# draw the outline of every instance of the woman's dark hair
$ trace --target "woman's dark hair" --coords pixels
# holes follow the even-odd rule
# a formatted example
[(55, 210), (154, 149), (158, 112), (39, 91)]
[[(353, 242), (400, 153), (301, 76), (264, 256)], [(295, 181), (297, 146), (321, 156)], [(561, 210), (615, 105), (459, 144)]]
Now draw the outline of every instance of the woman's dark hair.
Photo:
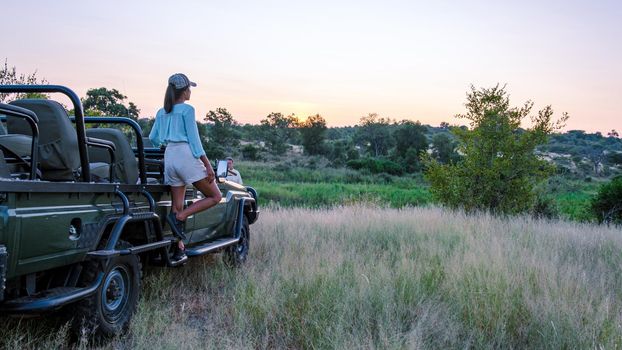
[(164, 109), (166, 113), (170, 113), (176, 100), (178, 100), (184, 91), (189, 88), (190, 87), (188, 87), (181, 89), (176, 89), (173, 84), (168, 84), (168, 86), (165, 93), (164, 102)]

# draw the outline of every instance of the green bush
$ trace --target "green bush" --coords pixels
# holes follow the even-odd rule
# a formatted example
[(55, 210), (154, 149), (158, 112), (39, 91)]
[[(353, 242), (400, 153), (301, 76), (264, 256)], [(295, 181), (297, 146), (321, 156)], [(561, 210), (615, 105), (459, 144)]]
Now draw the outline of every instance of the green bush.
[(591, 206), (592, 212), (597, 221), (601, 223), (613, 223), (618, 224), (622, 223), (622, 176), (617, 176), (608, 183), (601, 186), (597, 194), (592, 201)]
[(540, 195), (538, 195), (535, 200), (534, 204), (531, 210), (531, 213), (533, 217), (541, 219), (554, 219), (558, 218), (559, 214), (559, 210), (555, 202), (551, 197)]
[(255, 161), (261, 159), (260, 152), (260, 148), (257, 147), (251, 144), (245, 144), (247, 145), (243, 146), (241, 151), (242, 153), (243, 158), (247, 160), (251, 160)]
[[(497, 86), (490, 89), (473, 89), (467, 96), (467, 114), (457, 116), (469, 121), (470, 129), (453, 129), (459, 145), (460, 153), (464, 155), (457, 163), (443, 164), (429, 156), (423, 158), (426, 169), (426, 177), (430, 184), (431, 192), (438, 201), (452, 208), (461, 208), (467, 211), (485, 210), (501, 214), (514, 214), (528, 211), (535, 203), (534, 186), (549, 176), (553, 168), (534, 153), (535, 148), (545, 143), (549, 134), (561, 127), (567, 118), (566, 114), (555, 123), (552, 118), (553, 111), (549, 105), (535, 115), (531, 115), (532, 102), (527, 102), (522, 108), (510, 107), (509, 96), (503, 87)], [(521, 128), (521, 123), (526, 117), (532, 120), (532, 127), (528, 129)]]
[(390, 160), (385, 159), (365, 158), (357, 159), (350, 160), (345, 164), (350, 168), (356, 170), (367, 170), (373, 174), (386, 173), (393, 175), (400, 175), (404, 173), (404, 170), (401, 165), (397, 163)]

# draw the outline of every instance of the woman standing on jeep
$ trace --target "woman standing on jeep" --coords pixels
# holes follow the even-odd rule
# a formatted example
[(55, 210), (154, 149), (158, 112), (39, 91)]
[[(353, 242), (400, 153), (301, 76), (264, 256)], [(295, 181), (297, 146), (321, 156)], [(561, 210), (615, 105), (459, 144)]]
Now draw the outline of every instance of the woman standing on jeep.
[[(190, 87), (196, 87), (195, 83), (190, 81), (186, 75), (177, 73), (169, 77), (165, 95), (163, 108), (157, 112), (154, 124), (149, 137), (155, 146), (166, 145), (166, 149), (164, 157), (164, 183), (171, 186), (172, 202), (171, 212), (167, 215), (166, 219), (174, 234), (179, 238), (178, 247), (173, 258), (174, 260), (182, 259), (185, 255), (185, 249), (183, 241), (186, 237), (184, 231), (184, 223), (187, 217), (193, 214), (208, 209), (221, 201), (221, 194), (215, 182), (215, 173), (202, 147), (195, 118), (194, 107), (184, 102), (190, 99), (191, 93)], [(186, 187), (191, 184), (201, 192), (206, 197), (183, 209)]]

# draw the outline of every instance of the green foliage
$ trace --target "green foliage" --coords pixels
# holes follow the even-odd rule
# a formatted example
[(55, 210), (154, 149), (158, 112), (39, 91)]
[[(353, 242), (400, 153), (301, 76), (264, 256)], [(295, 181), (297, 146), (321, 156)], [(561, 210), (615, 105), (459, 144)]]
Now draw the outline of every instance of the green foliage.
[(147, 137), (149, 134), (152, 128), (155, 121), (155, 119), (153, 118), (138, 118), (137, 122), (141, 128), (142, 134), (143, 132), (143, 136)]
[(428, 149), (428, 141), (425, 135), (426, 129), (419, 121), (415, 122), (408, 120), (403, 120), (397, 124), (397, 129), (393, 132), (393, 137), (395, 141), (395, 150), (398, 155), (404, 155), (409, 149), (413, 149), (415, 153), (419, 154)]
[(236, 163), (236, 168), (243, 174), (248, 174), (248, 182), (259, 191), (262, 203), (270, 202), (283, 206), (325, 207), (342, 205), (348, 203), (372, 203), (384, 206), (398, 207), (429, 204), (432, 198), (421, 178), (415, 177), (401, 177), (384, 174), (375, 174), (365, 173), (350, 169), (329, 167), (323, 168), (319, 166), (315, 169), (310, 169), (308, 164), (304, 164), (295, 160), (289, 160), (281, 163), (249, 162), (244, 161)]
[(622, 176), (617, 176), (608, 183), (601, 186), (591, 205), (592, 212), (597, 221), (601, 223), (607, 223), (622, 224)]
[(411, 172), (419, 171), (421, 167), (419, 159), (421, 154), (425, 153), (428, 147), (428, 141), (425, 133), (427, 128), (419, 122), (414, 122), (407, 120), (403, 120), (400, 122), (394, 124), (396, 128), (392, 135), (395, 145), (393, 159), (403, 167), (406, 171)]
[(531, 209), (531, 213), (533, 217), (541, 219), (554, 219), (559, 217), (559, 211), (554, 198), (540, 194), (536, 198), (533, 206)]
[[(49, 84), (45, 78), (41, 79), (37, 77), (37, 71), (34, 72), (28, 75), (21, 73), (17, 73), (16, 66), (8, 67), (8, 59), (5, 59), (4, 66), (0, 68), (0, 85), (26, 85)], [(46, 94), (38, 93), (14, 93), (6, 94), (2, 93), (0, 96), (0, 102), (4, 103), (19, 99), (30, 98), (38, 98), (47, 99), (50, 97)]]
[(453, 138), (449, 134), (445, 133), (439, 133), (434, 135), (432, 139), (432, 157), (442, 164), (447, 164), (453, 161), (457, 161), (459, 158), (459, 156), (456, 152), (456, 144)]
[(360, 119), (360, 126), (356, 136), (356, 140), (366, 147), (369, 154), (374, 157), (377, 157), (386, 155), (393, 144), (393, 140), (391, 137), (391, 120), (388, 118), (381, 118), (375, 113), (371, 113)]
[(112, 116), (127, 117), (136, 120), (141, 112), (133, 102), (129, 102), (127, 106), (124, 103), (127, 97), (115, 89), (108, 89), (104, 87), (87, 90), (86, 97), (82, 101), (83, 107), (86, 115), (99, 115)]
[(300, 123), (299, 129), (302, 140), (302, 144), (306, 153), (310, 155), (314, 155), (325, 154), (326, 148), (324, 143), (326, 136), (326, 120), (321, 115), (317, 114), (308, 117), (304, 122)]
[(244, 145), (241, 149), (242, 157), (246, 160), (256, 161), (261, 159), (260, 151), (261, 149), (260, 148), (249, 143), (249, 144)]
[(297, 137), (297, 132), (296, 128), (298, 125), (298, 118), (294, 115), (285, 116), (280, 113), (270, 113), (266, 118), (260, 121), (261, 124), (262, 136), (272, 153), (280, 155), (285, 153), (290, 147), (288, 142)]
[(331, 143), (327, 143), (326, 146), (327, 152), (326, 157), (332, 162), (333, 166), (344, 166), (348, 160), (355, 160), (360, 158), (360, 154), (353, 144), (344, 140), (338, 140)]
[(622, 166), (622, 152), (612, 152), (607, 155), (607, 159), (609, 163), (620, 166), (621, 164)]
[[(581, 130), (571, 130), (562, 134), (561, 133), (552, 135), (548, 143), (537, 148), (541, 152), (550, 152), (562, 155), (571, 159), (572, 163), (563, 166), (569, 167), (569, 175), (577, 178), (581, 178), (586, 176), (603, 177), (607, 177), (617, 170), (610, 167), (613, 166), (619, 166), (622, 162), (622, 140), (615, 136), (616, 134), (615, 130), (610, 131), (606, 138), (600, 132), (592, 133), (587, 133)], [(552, 161), (559, 165), (563, 161), (564, 157), (557, 157)]]
[(240, 136), (236, 128), (238, 124), (229, 111), (225, 108), (218, 108), (214, 111), (210, 110), (204, 119), (206, 123), (206, 128), (205, 132), (207, 137), (207, 142), (204, 142), (204, 149), (209, 156), (217, 159), (221, 159), (227, 156), (233, 155), (240, 143)]
[(520, 108), (510, 107), (509, 98), (504, 87), (496, 86), (492, 88), (476, 90), (473, 86), (467, 96), (467, 114), (458, 116), (469, 121), (471, 128), (466, 130), (458, 129), (453, 130), (459, 142), (459, 151), (464, 155), (463, 159), (454, 164), (441, 164), (430, 157), (426, 158), (427, 169), (426, 178), (430, 181), (432, 193), (438, 201), (453, 208), (463, 208), (468, 211), (479, 210), (489, 210), (496, 213), (519, 213), (530, 209), (534, 202), (534, 185), (548, 176), (552, 169), (545, 161), (538, 159), (534, 153), (535, 148), (546, 141), (549, 134), (561, 127), (567, 118), (565, 114), (560, 120), (554, 123), (552, 119), (553, 110), (548, 106), (531, 118), (532, 128), (525, 130), (521, 129), (521, 121), (529, 115), (534, 104), (528, 101)]
[(350, 160), (346, 163), (349, 168), (357, 170), (366, 170), (374, 174), (383, 173), (387, 173), (393, 175), (401, 175), (405, 172), (401, 165), (397, 163), (387, 159), (379, 158), (368, 158), (363, 158)]

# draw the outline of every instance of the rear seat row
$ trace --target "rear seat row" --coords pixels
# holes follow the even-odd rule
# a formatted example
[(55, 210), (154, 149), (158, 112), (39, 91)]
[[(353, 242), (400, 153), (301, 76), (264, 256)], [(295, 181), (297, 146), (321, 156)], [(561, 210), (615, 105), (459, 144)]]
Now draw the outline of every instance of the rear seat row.
[[(11, 105), (27, 109), (34, 112), (38, 118), (39, 137), (38, 156), (42, 179), (52, 181), (76, 181), (80, 172), (80, 161), (76, 131), (62, 105), (54, 101), (38, 99), (25, 99), (11, 102)], [(86, 130), (87, 137), (112, 142), (115, 147), (114, 153), (115, 165), (114, 172), (116, 181), (129, 184), (136, 184), (138, 180), (138, 167), (136, 159), (128, 140), (120, 130), (108, 128), (96, 128)], [(0, 134), (0, 146), (21, 157), (27, 157), (31, 156), (32, 132), (30, 125), (23, 119), (17, 117), (7, 116), (7, 129), (4, 135)], [(108, 182), (110, 175), (110, 155), (106, 149), (89, 147), (90, 172), (96, 180)], [(0, 163), (0, 177), (6, 177), (7, 167), (3, 154)]]

